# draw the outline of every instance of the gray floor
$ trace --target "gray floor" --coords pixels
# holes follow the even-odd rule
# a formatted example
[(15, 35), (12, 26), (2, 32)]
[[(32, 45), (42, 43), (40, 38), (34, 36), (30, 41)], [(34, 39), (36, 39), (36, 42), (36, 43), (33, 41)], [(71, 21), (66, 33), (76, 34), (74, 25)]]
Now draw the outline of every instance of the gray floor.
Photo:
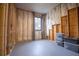
[(39, 40), (37, 41), (30, 41), (32, 42), (28, 41), (30, 42), (23, 41), (25, 42), (21, 42), (17, 44), (16, 44), (13, 50), (10, 55), (11, 56), (78, 56), (79, 54), (76, 53), (66, 49), (60, 46), (59, 46), (54, 42), (47, 40)]

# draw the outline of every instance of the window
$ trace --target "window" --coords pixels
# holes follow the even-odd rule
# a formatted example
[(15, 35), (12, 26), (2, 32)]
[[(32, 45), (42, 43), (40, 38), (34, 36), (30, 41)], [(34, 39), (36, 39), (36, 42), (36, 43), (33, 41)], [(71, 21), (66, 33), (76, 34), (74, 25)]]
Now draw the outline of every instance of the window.
[(35, 30), (41, 30), (41, 18), (35, 17)]

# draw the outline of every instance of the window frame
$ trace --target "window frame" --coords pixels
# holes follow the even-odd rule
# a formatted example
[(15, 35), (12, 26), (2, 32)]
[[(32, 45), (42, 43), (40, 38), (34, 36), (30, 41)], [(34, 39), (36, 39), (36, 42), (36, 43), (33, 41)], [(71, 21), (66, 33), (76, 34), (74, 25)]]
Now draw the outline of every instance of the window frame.
[(42, 21), (41, 17), (34, 17), (34, 25), (35, 26), (35, 22), (35, 18), (40, 18), (40, 27), (41, 25), (40, 29), (35, 29), (35, 27), (34, 26), (34, 28), (36, 32), (37, 31), (41, 31), (42, 29)]

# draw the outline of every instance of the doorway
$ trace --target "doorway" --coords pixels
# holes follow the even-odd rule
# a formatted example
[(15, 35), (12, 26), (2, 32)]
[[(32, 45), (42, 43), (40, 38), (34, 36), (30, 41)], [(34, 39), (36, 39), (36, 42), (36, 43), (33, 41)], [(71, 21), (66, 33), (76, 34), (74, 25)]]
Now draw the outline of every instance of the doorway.
[(38, 40), (42, 38), (41, 31), (42, 33), (42, 22), (41, 17), (35, 17), (34, 20), (34, 24), (35, 36), (35, 40)]

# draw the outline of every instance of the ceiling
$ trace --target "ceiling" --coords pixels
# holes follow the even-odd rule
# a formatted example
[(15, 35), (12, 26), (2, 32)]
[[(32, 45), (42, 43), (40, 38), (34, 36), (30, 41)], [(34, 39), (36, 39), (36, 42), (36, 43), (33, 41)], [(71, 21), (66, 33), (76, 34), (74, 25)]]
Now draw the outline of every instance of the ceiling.
[(58, 5), (59, 4), (53, 3), (17, 3), (16, 6), (17, 8), (21, 8), (22, 9), (31, 11), (40, 13), (45, 14), (46, 13), (51, 9)]

